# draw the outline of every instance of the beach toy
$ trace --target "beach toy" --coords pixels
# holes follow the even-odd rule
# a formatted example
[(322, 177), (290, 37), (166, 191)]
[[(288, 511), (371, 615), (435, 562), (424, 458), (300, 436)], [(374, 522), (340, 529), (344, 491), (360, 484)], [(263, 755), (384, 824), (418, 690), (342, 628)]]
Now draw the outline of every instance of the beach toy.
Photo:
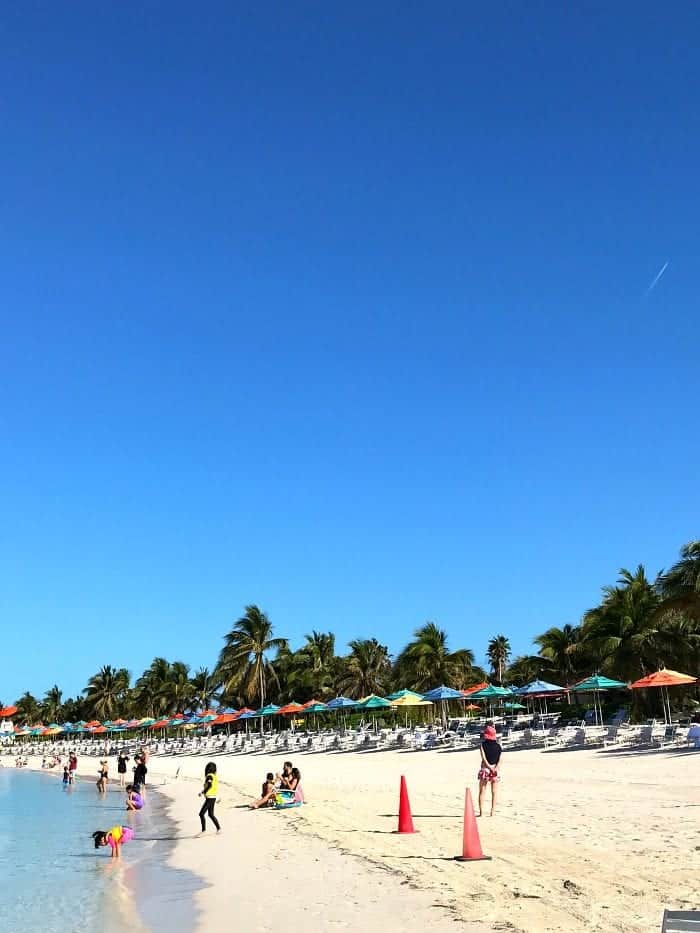
[(489, 860), (492, 858), (483, 854), (470, 791), (467, 787), (465, 797), (463, 837), (463, 842), (462, 855), (453, 857), (456, 861), (460, 862), (482, 860)]
[(417, 832), (414, 827), (405, 777), (402, 775), (400, 781), (400, 795), (397, 834), (412, 834)]
[(304, 802), (303, 794), (299, 790), (295, 791), (279, 791), (275, 794), (274, 801), (274, 809), (286, 809), (301, 806)]

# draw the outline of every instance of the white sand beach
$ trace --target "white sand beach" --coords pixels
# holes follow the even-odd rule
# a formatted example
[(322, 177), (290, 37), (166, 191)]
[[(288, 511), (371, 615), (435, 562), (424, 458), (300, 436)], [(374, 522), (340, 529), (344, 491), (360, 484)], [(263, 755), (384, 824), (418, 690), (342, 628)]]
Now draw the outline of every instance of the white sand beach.
[[(266, 931), (284, 924), (322, 930), (357, 928), (397, 932), (407, 929), (489, 931), (626, 931), (630, 933), (659, 929), (663, 907), (699, 909), (700, 845), (697, 831), (700, 808), (700, 754), (680, 749), (584, 751), (519, 751), (504, 755), (499, 814), (478, 820), (484, 850), (493, 860), (459, 865), (451, 857), (460, 851), (464, 789), (467, 784), (476, 792), (477, 755), (473, 752), (380, 752), (295, 755), (294, 762), (301, 770), (308, 805), (291, 811), (249, 811), (242, 806), (255, 795), (267, 769), (278, 770), (282, 762), (263, 753), (215, 758), (223, 784), (218, 812), (224, 832), (197, 838), (198, 783), (207, 759), (203, 756), (150, 759), (149, 776), (173, 801), (172, 813), (182, 833), (174, 854), (174, 865), (198, 872), (209, 884), (197, 895), (202, 931), (221, 930), (233, 917), (243, 929)], [(395, 836), (400, 775), (407, 778), (417, 834)]]

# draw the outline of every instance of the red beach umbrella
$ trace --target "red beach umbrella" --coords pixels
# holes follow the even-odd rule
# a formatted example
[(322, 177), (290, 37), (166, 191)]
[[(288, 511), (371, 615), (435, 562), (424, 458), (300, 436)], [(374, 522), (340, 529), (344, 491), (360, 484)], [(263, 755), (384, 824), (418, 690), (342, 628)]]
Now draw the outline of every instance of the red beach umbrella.
[(96, 727), (90, 729), (91, 734), (102, 734), (108, 731), (106, 727), (98, 724)]
[(17, 706), (8, 706), (0, 709), (0, 719), (9, 718), (15, 715), (17, 711)]

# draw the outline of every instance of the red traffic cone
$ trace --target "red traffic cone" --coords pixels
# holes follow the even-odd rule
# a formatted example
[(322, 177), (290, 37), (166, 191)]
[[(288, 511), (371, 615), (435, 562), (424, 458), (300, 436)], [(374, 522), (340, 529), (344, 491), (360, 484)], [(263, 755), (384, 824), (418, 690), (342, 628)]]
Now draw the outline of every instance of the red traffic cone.
[(395, 831), (399, 834), (411, 834), (416, 832), (413, 823), (405, 776), (401, 776), (400, 783), (400, 796), (398, 820), (398, 829)]
[(463, 839), (463, 847), (461, 856), (454, 856), (455, 860), (459, 862), (481, 860), (489, 860), (492, 858), (483, 854), (470, 791), (467, 787), (465, 797)]

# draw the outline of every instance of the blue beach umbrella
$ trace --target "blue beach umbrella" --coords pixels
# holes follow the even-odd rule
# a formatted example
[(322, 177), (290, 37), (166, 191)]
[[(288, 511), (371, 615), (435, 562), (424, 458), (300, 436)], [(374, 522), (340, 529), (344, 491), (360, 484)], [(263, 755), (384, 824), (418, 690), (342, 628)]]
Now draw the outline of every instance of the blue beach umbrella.
[(346, 709), (353, 708), (357, 705), (357, 701), (343, 696), (338, 696), (327, 704), (327, 709)]
[(440, 702), (441, 706), (441, 713), (443, 721), (443, 725), (447, 726), (447, 717), (445, 704), (451, 700), (464, 700), (464, 695), (459, 691), (444, 685), (441, 685), (423, 694), (423, 699), (433, 702)]
[(524, 686), (516, 689), (512, 692), (519, 696), (534, 696), (548, 694), (562, 694), (566, 692), (564, 688), (558, 685), (547, 682), (537, 679)]

